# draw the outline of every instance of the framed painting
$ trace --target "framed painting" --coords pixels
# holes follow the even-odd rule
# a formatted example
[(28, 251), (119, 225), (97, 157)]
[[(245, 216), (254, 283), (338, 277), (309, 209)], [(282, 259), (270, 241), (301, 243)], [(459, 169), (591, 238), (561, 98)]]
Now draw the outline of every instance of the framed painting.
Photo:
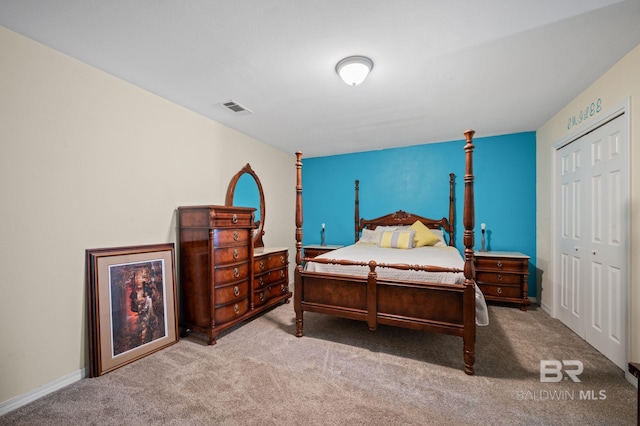
[(97, 377), (162, 349), (177, 342), (178, 337), (176, 289), (174, 255), (174, 243), (164, 244), (86, 250), (87, 287), (89, 327), (90, 377)]

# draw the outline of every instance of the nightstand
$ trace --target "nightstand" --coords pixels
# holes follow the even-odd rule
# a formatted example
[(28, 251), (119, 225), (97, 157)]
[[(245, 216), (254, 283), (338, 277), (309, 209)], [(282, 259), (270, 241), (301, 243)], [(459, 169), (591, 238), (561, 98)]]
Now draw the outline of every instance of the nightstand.
[(530, 301), (527, 294), (528, 268), (529, 256), (523, 254), (518, 252), (499, 252), (475, 252), (476, 281), (482, 292), (486, 300), (513, 303), (519, 304), (521, 310), (526, 311), (526, 306), (530, 305)]
[(344, 247), (343, 245), (323, 245), (318, 244), (314, 245), (308, 245), (303, 247), (304, 251), (304, 257), (311, 258), (321, 255), (330, 251), (338, 249)]

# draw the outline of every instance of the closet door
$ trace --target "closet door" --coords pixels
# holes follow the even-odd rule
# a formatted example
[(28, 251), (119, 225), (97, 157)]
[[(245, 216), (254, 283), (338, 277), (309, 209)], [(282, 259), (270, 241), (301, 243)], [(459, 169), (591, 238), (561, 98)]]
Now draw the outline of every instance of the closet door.
[(629, 176), (627, 162), (628, 142), (623, 119), (619, 117), (612, 120), (561, 149), (558, 158), (559, 196), (559, 264), (560, 288), (558, 317), (575, 332), (619, 366), (625, 369), (627, 338), (628, 249), (628, 188)]
[(583, 200), (586, 186), (585, 177), (585, 152), (579, 140), (562, 148), (559, 153), (557, 166), (559, 181), (558, 199), (559, 213), (559, 263), (559, 301), (558, 318), (577, 334), (584, 338), (586, 319), (585, 313), (584, 280), (583, 274), (584, 264), (583, 257), (587, 249), (584, 237), (583, 224), (588, 218), (583, 217), (588, 213), (583, 207)]

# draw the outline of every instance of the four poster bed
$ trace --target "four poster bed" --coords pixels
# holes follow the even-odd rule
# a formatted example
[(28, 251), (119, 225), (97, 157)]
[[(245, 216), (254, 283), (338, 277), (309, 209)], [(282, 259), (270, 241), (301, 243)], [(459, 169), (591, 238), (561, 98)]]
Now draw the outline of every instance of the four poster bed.
[[(467, 130), (464, 150), (466, 158), (463, 219), (464, 227), (464, 259), (455, 247), (454, 176), (450, 175), (449, 217), (436, 220), (401, 211), (370, 220), (359, 219), (358, 181), (356, 181), (355, 220), (355, 244), (314, 258), (302, 258), (302, 153), (297, 152), (296, 219), (296, 267), (294, 275), (294, 307), (296, 315), (296, 337), (303, 337), (303, 313), (307, 311), (364, 321), (372, 331), (380, 324), (461, 336), (463, 340), (464, 372), (470, 375), (474, 373), (476, 325), (485, 325), (488, 321), (486, 306), (482, 295), (475, 283), (474, 258), (474, 221), (473, 130)], [(448, 234), (448, 243), (440, 236), (444, 233)]]

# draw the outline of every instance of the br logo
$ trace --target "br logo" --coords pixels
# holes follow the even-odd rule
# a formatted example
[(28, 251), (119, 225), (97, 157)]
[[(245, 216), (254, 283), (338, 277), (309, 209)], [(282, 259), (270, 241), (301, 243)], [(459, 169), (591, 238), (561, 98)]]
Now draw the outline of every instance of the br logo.
[(540, 360), (540, 382), (559, 382), (568, 377), (574, 382), (581, 382), (581, 380), (577, 377), (583, 372), (584, 368), (582, 361), (577, 360)]

